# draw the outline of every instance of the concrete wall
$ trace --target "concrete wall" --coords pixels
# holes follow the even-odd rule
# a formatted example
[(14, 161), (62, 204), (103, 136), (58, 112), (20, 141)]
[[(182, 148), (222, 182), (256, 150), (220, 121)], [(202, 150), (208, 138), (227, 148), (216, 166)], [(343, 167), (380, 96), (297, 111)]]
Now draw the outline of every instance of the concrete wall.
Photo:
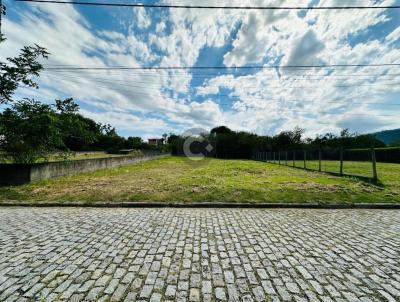
[(90, 159), (61, 162), (56, 162), (33, 164), (0, 164), (0, 185), (18, 185), (59, 177), (78, 174), (84, 172), (89, 172), (104, 169), (112, 168), (135, 163), (138, 163), (164, 157), (167, 155), (152, 155), (146, 155), (142, 157), (125, 156), (121, 157), (105, 158)]

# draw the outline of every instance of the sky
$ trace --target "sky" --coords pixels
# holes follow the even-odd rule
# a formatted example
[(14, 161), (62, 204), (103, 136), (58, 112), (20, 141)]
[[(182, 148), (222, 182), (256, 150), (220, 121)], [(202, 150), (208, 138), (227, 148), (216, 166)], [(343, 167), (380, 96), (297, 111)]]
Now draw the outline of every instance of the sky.
[[(73, 97), (80, 106), (82, 114), (99, 122), (112, 124), (122, 136), (160, 137), (164, 133), (180, 134), (191, 128), (211, 129), (222, 124), (238, 131), (247, 131), (263, 135), (271, 135), (298, 127), (306, 129), (306, 135), (310, 137), (327, 132), (337, 132), (346, 127), (359, 134), (400, 127), (400, 66), (335, 68), (273, 68), (235, 69), (240, 66), (275, 66), (400, 63), (400, 9), (350, 10), (278, 10), (270, 11), (183, 9), (115, 8), (64, 4), (34, 4), (3, 0), (7, 8), (7, 15), (3, 21), (2, 30), (8, 40), (0, 46), (0, 58), (15, 56), (24, 45), (37, 44), (48, 49), (51, 55), (43, 64), (47, 67), (117, 67), (225, 66), (230, 68), (203, 70), (43, 70), (38, 80), (41, 89), (19, 88), (14, 98), (30, 97), (50, 104), (55, 99)], [(321, 1), (211, 0), (201, 1), (201, 5), (308, 6), (400, 5), (399, 0), (333, 0)], [(195, 4), (199, 2), (183, 0), (142, 1), (140, 3)], [(139, 3), (131, 0), (108, 1), (108, 2)]]

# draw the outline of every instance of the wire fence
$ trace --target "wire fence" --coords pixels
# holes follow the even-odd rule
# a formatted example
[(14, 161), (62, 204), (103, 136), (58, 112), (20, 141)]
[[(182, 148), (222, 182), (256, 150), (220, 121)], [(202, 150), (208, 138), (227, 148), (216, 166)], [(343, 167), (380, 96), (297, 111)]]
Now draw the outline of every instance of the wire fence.
[(254, 152), (253, 158), (254, 160), (302, 169), (329, 173), (340, 176), (349, 176), (361, 178), (374, 182), (378, 182), (378, 178), (375, 149), (365, 149), (355, 150), (339, 148), (331, 149), (307, 150), (273, 151)]

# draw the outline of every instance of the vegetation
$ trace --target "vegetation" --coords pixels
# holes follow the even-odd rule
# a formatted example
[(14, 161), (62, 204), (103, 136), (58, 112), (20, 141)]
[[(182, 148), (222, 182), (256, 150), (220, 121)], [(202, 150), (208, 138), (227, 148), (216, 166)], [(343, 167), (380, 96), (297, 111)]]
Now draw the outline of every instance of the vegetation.
[[(382, 182), (382, 186), (376, 186), (351, 178), (342, 178), (324, 174), (259, 162), (240, 160), (226, 160), (210, 159), (199, 162), (194, 162), (182, 157), (169, 157), (162, 159), (108, 170), (104, 170), (67, 177), (16, 187), (6, 187), (0, 188), (0, 201), (15, 200), (31, 202), (50, 201), (63, 203), (74, 202), (81, 202), (88, 203), (109, 201), (114, 202), (164, 202), (168, 203), (183, 202), (248, 202), (253, 203), (292, 202), (311, 203), (318, 202), (323, 204), (334, 203), (357, 203), (400, 202), (400, 164), (378, 164), (379, 175)], [(361, 163), (353, 163), (355, 167)]]
[[(296, 127), (293, 131), (284, 131), (272, 137), (268, 136), (260, 136), (246, 132), (235, 132), (224, 126), (213, 128), (209, 134), (205, 133), (203, 135), (206, 140), (215, 148), (212, 152), (207, 154), (208, 156), (226, 159), (250, 159), (255, 152), (294, 150), (306, 149), (335, 148), (343, 147), (348, 149), (353, 148), (360, 148), (383, 147), (386, 145), (377, 139), (372, 135), (359, 135), (355, 133), (351, 133), (346, 129), (338, 135), (330, 133), (318, 136), (314, 139), (308, 139), (304, 138), (304, 129)], [(173, 155), (184, 155), (183, 148), (186, 137), (171, 135), (168, 141)]]
[[(7, 58), (6, 62), (0, 62), (1, 71), (0, 76), (0, 104), (9, 104), (9, 107), (0, 113), (0, 162), (31, 163), (46, 160), (56, 153), (62, 153), (64, 158), (68, 158), (71, 151), (103, 150), (114, 153), (121, 149), (156, 149), (144, 143), (140, 137), (130, 137), (126, 139), (118, 135), (115, 129), (110, 125), (103, 125), (79, 114), (79, 106), (70, 98), (63, 100), (56, 100), (54, 105), (44, 104), (33, 99), (13, 100), (12, 96), (21, 84), (31, 87), (38, 88), (38, 84), (32, 79), (38, 76), (43, 67), (38, 60), (42, 58), (47, 58), (49, 54), (44, 48), (37, 45), (24, 47), (18, 57), (12, 58)], [(0, 43), (4, 41), (4, 37), (0, 36)]]
[[(0, 78), (0, 104), (5, 104), (13, 101), (12, 96), (17, 88), (22, 84), (29, 87), (38, 88), (38, 84), (32, 80), (32, 77), (39, 76), (39, 72), (44, 68), (37, 60), (41, 58), (47, 58), (49, 54), (45, 49), (37, 45), (34, 46), (25, 46), (18, 57), (12, 58), (7, 58), (5, 62), (0, 62), (0, 71), (1, 69)], [(0, 35), (0, 44), (5, 41), (4, 35)]]

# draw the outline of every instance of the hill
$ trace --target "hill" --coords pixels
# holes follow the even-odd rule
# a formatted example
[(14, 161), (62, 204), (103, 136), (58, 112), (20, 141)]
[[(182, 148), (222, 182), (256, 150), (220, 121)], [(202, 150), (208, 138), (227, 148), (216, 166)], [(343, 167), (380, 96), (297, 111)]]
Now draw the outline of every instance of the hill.
[(395, 129), (393, 130), (389, 130), (378, 132), (373, 134), (374, 136), (382, 141), (386, 144), (391, 145), (389, 144), (400, 143), (400, 129)]

